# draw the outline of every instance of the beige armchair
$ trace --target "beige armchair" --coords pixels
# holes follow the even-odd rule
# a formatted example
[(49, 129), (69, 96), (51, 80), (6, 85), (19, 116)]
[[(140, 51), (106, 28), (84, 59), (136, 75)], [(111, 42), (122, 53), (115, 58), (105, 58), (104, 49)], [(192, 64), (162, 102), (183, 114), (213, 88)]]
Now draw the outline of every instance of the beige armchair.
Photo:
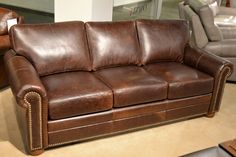
[[(189, 21), (191, 30), (191, 45), (195, 46), (209, 52), (224, 58), (232, 62), (236, 68), (236, 9), (223, 7), (216, 5), (212, 5), (217, 2), (214, 0), (187, 0), (179, 3), (179, 9), (180, 17)], [(236, 72), (235, 71), (227, 81), (236, 81)]]

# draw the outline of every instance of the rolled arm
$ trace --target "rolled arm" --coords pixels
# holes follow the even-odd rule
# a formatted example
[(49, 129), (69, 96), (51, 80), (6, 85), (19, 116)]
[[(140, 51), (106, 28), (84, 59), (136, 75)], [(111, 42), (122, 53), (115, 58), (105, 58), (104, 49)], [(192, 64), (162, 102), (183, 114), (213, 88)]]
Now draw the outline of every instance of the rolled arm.
[(233, 64), (230, 62), (220, 57), (210, 53), (198, 48), (193, 48), (188, 45), (185, 49), (184, 63), (189, 65), (202, 71), (212, 76), (212, 77), (216, 77), (217, 76), (226, 68), (228, 69), (228, 74), (226, 75), (230, 76), (233, 70)]
[(25, 96), (28, 92), (35, 92), (39, 94), (40, 94), (41, 97), (46, 97), (46, 91), (43, 85), (40, 80), (38, 75), (31, 63), (28, 60), (21, 56), (17, 56), (15, 55), (9, 56), (14, 53), (13, 50), (10, 50), (10, 51), (6, 53), (12, 53), (10, 54), (6, 54), (7, 56), (8, 57), (5, 56), (6, 69), (7, 69), (10, 81), (11, 88), (14, 95), (18, 100), (23, 100)]
[(48, 142), (47, 133), (48, 102), (47, 97), (46, 91), (36, 71), (30, 62), (25, 58), (21, 56), (17, 56), (13, 50), (11, 50), (6, 53), (4, 58), (5, 62), (6, 69), (8, 73), (11, 88), (14, 95), (17, 101), (17, 110), (19, 121), (24, 128), (22, 134), (25, 139), (27, 144), (26, 146), (27, 150), (30, 154), (35, 155), (42, 153), (45, 147), (47, 147)]
[(193, 48), (188, 45), (185, 48), (184, 63), (201, 71), (208, 74), (214, 78), (214, 85), (213, 90), (211, 103), (208, 114), (210, 115), (215, 113), (215, 112), (219, 110), (222, 97), (226, 80), (232, 73), (233, 69), (233, 64), (230, 62), (220, 57), (205, 51), (198, 48)]

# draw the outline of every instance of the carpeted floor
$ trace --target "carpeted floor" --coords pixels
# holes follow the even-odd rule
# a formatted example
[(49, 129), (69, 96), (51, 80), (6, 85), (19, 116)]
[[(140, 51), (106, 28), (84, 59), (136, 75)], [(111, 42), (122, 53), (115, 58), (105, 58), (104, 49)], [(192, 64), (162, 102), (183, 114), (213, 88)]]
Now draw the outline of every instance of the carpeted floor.
[[(217, 145), (217, 144), (230, 139), (236, 138), (236, 84), (227, 84), (224, 95), (220, 112), (213, 118), (209, 118), (203, 117), (166, 125), (142, 130), (130, 133), (84, 142), (52, 149), (46, 151), (39, 157), (68, 157), (66, 156), (75, 157), (112, 157), (124, 157), (128, 156), (130, 157), (134, 156), (139, 157), (174, 157), (198, 150)], [(6, 89), (1, 91), (0, 92), (0, 157), (21, 157), (25, 156), (22, 140), (14, 111), (14, 100), (10, 89)]]

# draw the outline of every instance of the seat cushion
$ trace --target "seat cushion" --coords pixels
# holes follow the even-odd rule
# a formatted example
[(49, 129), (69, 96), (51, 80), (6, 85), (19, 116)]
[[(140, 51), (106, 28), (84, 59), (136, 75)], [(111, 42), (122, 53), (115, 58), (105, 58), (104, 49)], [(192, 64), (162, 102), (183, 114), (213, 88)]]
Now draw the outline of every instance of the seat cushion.
[(161, 63), (151, 64), (144, 67), (149, 73), (159, 78), (160, 77), (166, 81), (167, 81), (169, 85), (168, 92), (168, 99), (185, 98), (183, 97), (195, 96), (210, 93), (212, 92), (213, 88), (214, 79), (210, 76), (197, 70), (180, 63), (172, 62), (163, 62)]
[(93, 60), (93, 68), (94, 70), (103, 68), (108, 67), (112, 67), (122, 65), (133, 65), (140, 64), (141, 56), (137, 35), (136, 31), (135, 22), (129, 21), (124, 21), (122, 22), (90, 22), (86, 23), (86, 30), (88, 38), (88, 42), (90, 50)]
[(65, 73), (57, 74), (43, 77), (42, 81), (47, 91), (49, 102), (49, 115), (50, 119), (59, 119), (74, 116), (103, 111), (111, 109), (113, 105), (113, 98), (112, 91), (92, 74), (88, 72), (69, 72)]
[(236, 39), (228, 39), (226, 40), (225, 40), (217, 42), (210, 42), (204, 47), (204, 51), (205, 50), (216, 55), (223, 57), (236, 57)]
[(120, 107), (149, 102), (166, 99), (167, 97), (167, 82), (160, 78), (156, 77), (154, 77), (146, 72), (143, 68), (134, 66), (127, 66), (123, 67), (119, 67), (100, 70), (96, 72), (96, 75), (102, 80), (112, 89), (114, 96), (114, 107)]

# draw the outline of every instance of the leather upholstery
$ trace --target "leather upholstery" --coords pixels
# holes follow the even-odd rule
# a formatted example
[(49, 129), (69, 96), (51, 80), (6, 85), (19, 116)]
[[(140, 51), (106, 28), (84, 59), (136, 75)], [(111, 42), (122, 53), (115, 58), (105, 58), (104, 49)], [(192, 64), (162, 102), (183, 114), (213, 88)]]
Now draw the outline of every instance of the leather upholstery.
[[(236, 29), (234, 27), (236, 26), (236, 22), (235, 21), (236, 17), (235, 17), (236, 15), (228, 14), (224, 15), (226, 14), (221, 15), (223, 14), (218, 14), (220, 15), (216, 15), (214, 18), (214, 22), (221, 30), (221, 27), (226, 27), (234, 29), (232, 30)], [(233, 10), (236, 12), (236, 9)]]
[(231, 75), (231, 74), (233, 70), (233, 64), (224, 59), (220, 57), (207, 52), (195, 47), (192, 47), (188, 45), (185, 49), (184, 63), (197, 69), (210, 75), (215, 78), (221, 71), (222, 73), (223, 68), (228, 68), (230, 71), (229, 75)]
[[(86, 42), (86, 37), (84, 29), (84, 22), (63, 22), (65, 23), (48, 24), (32, 25), (28, 24), (15, 26), (14, 29), (11, 29), (11, 42), (14, 50), (20, 55), (25, 57), (32, 62), (40, 76), (42, 76), (61, 72), (77, 70), (82, 70), (87, 71), (91, 70), (91, 64), (89, 56), (88, 49)], [(64, 42), (69, 40), (71, 42)], [(31, 43), (30, 45), (27, 43)]]
[(209, 6), (207, 2), (199, 0), (189, 0), (189, 5), (199, 16), (201, 20), (202, 24), (204, 27), (204, 28), (209, 40), (212, 41), (220, 41), (222, 39), (222, 35), (218, 28), (218, 27), (215, 26), (214, 21), (214, 11), (216, 15), (216, 11), (214, 10), (217, 10), (218, 6), (216, 6), (216, 8), (212, 10), (211, 6), (210, 5)]
[(8, 33), (7, 20), (15, 18), (18, 18), (18, 16), (15, 12), (8, 9), (2, 8), (0, 8), (0, 35), (7, 35)]
[[(169, 21), (161, 20), (163, 21), (155, 20), (137, 20), (137, 26), (140, 43), (143, 56), (142, 57), (142, 64), (146, 64), (155, 62), (166, 61), (173, 61), (182, 62), (183, 58), (184, 48), (189, 39), (188, 28), (188, 24), (184, 21)], [(168, 44), (165, 43), (170, 43)]]
[[(116, 108), (115, 110), (111, 110), (99, 113), (78, 116), (76, 117), (66, 118), (62, 120), (49, 120), (48, 125), (49, 132), (52, 132), (60, 130), (67, 130), (76, 127), (82, 127), (88, 125), (96, 125), (97, 123), (101, 123), (112, 120), (116, 120), (123, 119), (131, 117), (138, 117), (141, 115), (147, 115), (151, 113), (158, 113), (163, 112), (167, 109), (169, 113), (167, 114), (170, 116), (174, 116), (177, 114), (173, 114), (173, 110), (176, 109), (191, 108), (191, 106), (193, 106), (197, 104), (202, 104), (207, 107), (208, 107), (209, 103), (211, 99), (211, 94), (207, 94), (209, 95), (204, 95), (193, 97), (186, 98), (182, 99), (172, 100), (167, 100), (143, 104), (124, 107), (120, 108)], [(187, 114), (191, 115), (193, 111), (189, 112), (183, 114)]]
[(228, 39), (230, 40), (225, 40), (218, 42), (212, 42), (207, 45), (205, 45), (207, 46), (203, 49), (214, 54), (218, 56), (225, 57), (233, 57), (233, 59), (236, 55), (235, 53), (236, 47), (236, 39)]
[(48, 94), (49, 106), (49, 119), (58, 119), (75, 116), (86, 114), (108, 110), (112, 108), (113, 104), (113, 98), (112, 91), (90, 73), (88, 72), (68, 72), (64, 73), (46, 76), (41, 79), (45, 87)]
[(226, 40), (231, 39), (231, 40), (234, 39), (235, 41), (236, 37), (236, 27), (232, 27), (222, 26), (223, 27), (219, 27), (219, 28), (222, 33), (223, 37), (223, 39), (228, 39)]
[(201, 48), (205, 47), (208, 43), (208, 38), (206, 34), (203, 26), (199, 17), (188, 5), (184, 6), (183, 4), (180, 3), (179, 5), (183, 5), (183, 6), (178, 8), (180, 9), (184, 9), (182, 10), (184, 15), (183, 17), (182, 15), (182, 19), (185, 19), (189, 21), (191, 34), (190, 43), (191, 45), (195, 45), (200, 48)]
[[(33, 91), (39, 92), (41, 96), (46, 97), (46, 91), (37, 73), (34, 68), (29, 61), (25, 58), (21, 56), (13, 56), (7, 60), (6, 63), (7, 68), (10, 75), (10, 81), (12, 85), (13, 83), (12, 91), (15, 96), (20, 99), (23, 99), (24, 95), (28, 92)], [(12, 52), (13, 54), (16, 52)], [(16, 79), (18, 80), (13, 80)]]
[(214, 23), (214, 16), (211, 9), (210, 10), (209, 6), (205, 6), (200, 9), (199, 14), (201, 20), (204, 27), (209, 40), (212, 41), (219, 41), (223, 39), (223, 37), (222, 33), (219, 29)]
[(101, 68), (107, 67), (111, 67), (123, 65), (136, 65), (140, 63), (141, 56), (139, 46), (137, 35), (136, 31), (135, 22), (127, 21), (129, 22), (90, 22), (86, 23), (86, 28), (88, 39), (88, 43), (91, 53), (93, 60), (93, 69), (95, 70)]
[(236, 16), (236, 12), (235, 8), (223, 7), (219, 7), (219, 11), (218, 15), (227, 15)]
[[(11, 88), (18, 104), (19, 119), (22, 123), (22, 131), (25, 138), (27, 151), (33, 155), (40, 154), (47, 148), (106, 135), (124, 132), (126, 131), (154, 125), (168, 123), (172, 121), (207, 115), (211, 116), (219, 110), (226, 78), (231, 74), (234, 66), (228, 61), (199, 49), (193, 48), (186, 43), (188, 39), (187, 26), (186, 22), (180, 21), (164, 21), (142, 20), (135, 22), (95, 22), (86, 24), (86, 30), (82, 22), (70, 22), (51, 24), (13, 26), (10, 37), (13, 45), (13, 50), (8, 51), (4, 58), (10, 81)], [(158, 45), (158, 38), (166, 40), (160, 47), (151, 45), (153, 52), (160, 51), (162, 55), (154, 55), (156, 62), (139, 66), (140, 61), (147, 56), (139, 45), (144, 45), (136, 28), (135, 24), (140, 24), (148, 36), (148, 42)], [(162, 29), (157, 36), (148, 30), (155, 30), (154, 26)], [(171, 37), (170, 32), (175, 36), (176, 41)], [(172, 51), (161, 51), (168, 48)], [(89, 37), (86, 41), (85, 33)], [(92, 68), (97, 71), (88, 71)], [(168, 30), (162, 27), (168, 26)]]
[[(103, 136), (107, 134), (114, 134), (123, 130), (132, 130), (141, 126), (145, 126), (149, 127), (158, 123), (164, 123), (166, 118), (168, 118), (172, 120), (177, 118), (190, 117), (194, 115), (202, 115), (206, 113), (210, 103), (211, 95), (204, 95), (202, 96), (192, 97), (181, 99), (160, 101), (138, 105), (119, 108), (114, 109), (110, 111), (106, 111), (102, 113), (99, 113), (68, 118), (67, 119), (50, 121), (48, 122), (49, 130), (49, 136), (50, 146), (60, 145), (60, 142), (64, 141), (69, 142), (74, 139), (78, 139), (78, 141), (81, 141), (95, 137)], [(63, 139), (61, 138), (63, 135)], [(164, 110), (167, 109), (167, 111)]]
[(194, 69), (182, 64), (173, 62), (162, 62), (164, 63), (159, 63), (147, 65), (145, 69), (153, 75), (159, 78), (160, 77), (164, 80), (168, 82), (168, 99), (172, 99), (181, 98), (200, 95), (211, 93), (213, 89), (213, 85), (214, 81), (213, 77), (210, 76), (195, 69)]
[(167, 97), (167, 81), (166, 83), (163, 79), (156, 77), (156, 78), (147, 73), (145, 70), (136, 66), (125, 66), (127, 67), (122, 67), (112, 68), (100, 70), (96, 72), (97, 76), (105, 83), (108, 85), (113, 92), (114, 96), (114, 107), (121, 107), (138, 104), (150, 102), (160, 100), (166, 99)]
[(5, 70), (4, 61), (3, 57), (6, 51), (9, 49), (10, 45), (9, 36), (7, 35), (0, 35), (0, 88), (5, 87), (8, 83), (8, 78)]
[(213, 96), (209, 110), (209, 113), (213, 113), (219, 110), (222, 97), (222, 92), (223, 92), (226, 79), (232, 74), (233, 68), (233, 64), (230, 62), (224, 59), (217, 56), (204, 51), (198, 48), (191, 48), (190, 46), (186, 46), (185, 52), (184, 63), (210, 75), (215, 78), (214, 79)]
[(0, 88), (1, 88), (5, 87), (8, 83), (8, 79), (5, 69), (3, 56), (0, 55)]
[(9, 36), (7, 35), (4, 35), (0, 36), (0, 54), (1, 56), (4, 55), (5, 51), (9, 50), (10, 46)]
[(7, 21), (8, 19), (17, 18), (18, 24), (24, 23), (23, 22), (23, 17), (19, 16), (14, 12), (10, 10), (4, 8), (0, 8), (0, 75), (0, 88), (6, 87), (8, 84), (8, 78), (6, 73), (4, 64), (3, 57), (6, 51), (8, 51), (10, 48), (10, 43), (9, 39), (8, 30)]
[(9, 78), (10, 86), (11, 84), (11, 89), (15, 97), (20, 110), (19, 114), (21, 118), (21, 122), (23, 127), (23, 134), (26, 138), (27, 148), (28, 153), (36, 152), (48, 146), (48, 142), (47, 126), (48, 116), (48, 103), (47, 94), (45, 89), (35, 69), (29, 61), (25, 58), (21, 56), (16, 56), (12, 49), (5, 55), (5, 63)]

